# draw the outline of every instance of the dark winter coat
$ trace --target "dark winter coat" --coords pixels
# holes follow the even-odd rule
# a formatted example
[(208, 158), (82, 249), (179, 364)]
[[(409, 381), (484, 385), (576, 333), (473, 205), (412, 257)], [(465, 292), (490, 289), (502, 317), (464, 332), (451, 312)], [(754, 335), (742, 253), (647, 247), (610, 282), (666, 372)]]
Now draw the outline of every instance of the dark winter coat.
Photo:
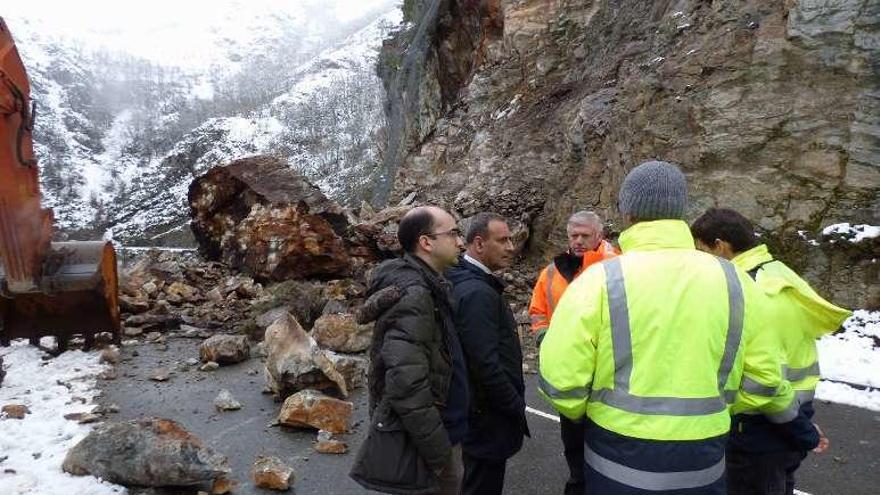
[(512, 456), (521, 448), (524, 435), (529, 435), (525, 414), (524, 383), (522, 373), (522, 355), (514, 316), (503, 294), (503, 282), (462, 258), (458, 265), (447, 272), (447, 277), (453, 284), (453, 301), (456, 308), (455, 323), (468, 363), (472, 394), (468, 433), (462, 445), (464, 452), (473, 457), (502, 461)]
[[(387, 261), (375, 269), (368, 291), (368, 300), (363, 311), (361, 320), (377, 317), (372, 342), (369, 378), (370, 430), (356, 457), (350, 476), (367, 489), (391, 493), (409, 494), (434, 493), (439, 488), (434, 474), (446, 463), (451, 453), (451, 444), (445, 421), (455, 423), (446, 413), (450, 402), (459, 403), (461, 421), (466, 422), (467, 387), (450, 395), (450, 384), (453, 380), (453, 354), (458, 345), (452, 324), (452, 311), (449, 284), (416, 257), (407, 254), (402, 259)], [(459, 435), (463, 436), (466, 426), (465, 422)]]

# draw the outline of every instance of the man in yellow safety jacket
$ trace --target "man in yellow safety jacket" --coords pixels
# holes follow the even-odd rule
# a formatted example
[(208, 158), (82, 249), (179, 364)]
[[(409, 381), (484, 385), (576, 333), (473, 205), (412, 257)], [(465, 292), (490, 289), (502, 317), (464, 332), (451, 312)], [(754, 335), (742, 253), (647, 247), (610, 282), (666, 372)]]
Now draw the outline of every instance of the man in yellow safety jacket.
[[(604, 225), (600, 217), (592, 211), (578, 211), (569, 217), (566, 227), (568, 250), (558, 255), (541, 271), (533, 291), (529, 308), (532, 332), (539, 346), (547, 331), (555, 308), (568, 285), (579, 275), (591, 265), (613, 257), (619, 254), (613, 246), (603, 238)], [(564, 489), (564, 495), (583, 495), (585, 487), (583, 466), (584, 460), (584, 421), (571, 421), (563, 415), (560, 419), (560, 429), (565, 457), (569, 467), (569, 476)]]
[[(811, 419), (814, 413), (812, 400), (820, 377), (816, 339), (837, 329), (852, 312), (832, 304), (821, 297), (800, 277), (782, 262), (773, 258), (766, 245), (758, 243), (751, 222), (733, 209), (711, 208), (692, 224), (691, 229), (699, 249), (730, 260), (752, 277), (768, 296), (772, 313), (762, 330), (773, 335), (780, 340), (784, 353), (783, 372), (795, 391), (803, 414)], [(807, 454), (807, 450), (799, 447), (797, 439), (790, 438), (788, 430), (780, 429), (761, 415), (740, 414), (734, 416), (727, 453), (728, 487), (729, 495), (790, 495), (794, 493), (794, 473)], [(819, 452), (827, 446), (827, 440), (823, 437)]]
[(539, 392), (563, 415), (574, 420), (586, 417), (585, 448), (585, 476), (589, 492), (605, 494), (652, 494), (725, 495), (725, 448), (732, 412), (758, 411), (799, 438), (809, 437), (800, 446), (810, 449), (818, 445), (819, 435), (810, 421), (800, 413), (791, 384), (781, 377), (781, 351), (776, 340), (761, 330), (767, 298), (747, 274), (727, 261), (696, 250), (687, 224), (682, 220), (687, 202), (686, 179), (676, 166), (657, 161), (643, 163), (628, 173), (619, 191), (618, 206), (630, 225), (619, 238), (623, 255), (592, 266), (570, 285), (560, 301), (540, 350)]

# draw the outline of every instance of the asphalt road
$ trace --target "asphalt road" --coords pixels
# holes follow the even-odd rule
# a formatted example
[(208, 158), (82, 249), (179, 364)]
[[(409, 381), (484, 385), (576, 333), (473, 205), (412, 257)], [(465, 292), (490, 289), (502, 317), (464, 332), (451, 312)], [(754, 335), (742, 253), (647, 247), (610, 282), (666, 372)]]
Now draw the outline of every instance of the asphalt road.
[[(351, 449), (347, 455), (325, 455), (312, 451), (315, 431), (269, 426), (275, 419), (279, 406), (271, 397), (262, 393), (264, 381), (261, 361), (256, 359), (210, 372), (199, 372), (195, 367), (180, 366), (189, 358), (198, 357), (198, 340), (169, 339), (167, 351), (152, 343), (123, 348), (123, 362), (118, 365), (120, 378), (103, 383), (104, 394), (102, 402), (120, 405), (119, 419), (156, 416), (175, 420), (209, 446), (228, 456), (236, 479), (242, 483), (233, 493), (240, 495), (271, 493), (255, 488), (249, 481), (249, 471), (255, 457), (262, 454), (276, 456), (294, 467), (296, 474), (294, 489), (287, 493), (332, 495), (376, 493), (362, 489), (347, 476), (357, 448), (365, 433), (366, 399), (363, 390), (357, 390), (352, 399), (355, 404), (352, 432), (344, 437)], [(880, 413), (834, 404), (819, 403), (816, 418), (832, 441), (830, 451), (822, 456), (810, 455), (799, 472), (798, 489), (814, 495), (875, 495), (880, 493)], [(557, 495), (562, 493), (567, 468), (563, 457), (558, 425), (552, 418), (551, 409), (535, 395), (535, 375), (527, 375), (528, 405), (546, 415), (528, 414), (532, 437), (508, 464), (505, 494)], [(216, 412), (212, 403), (219, 391), (226, 388), (245, 406), (240, 411)], [(169, 381), (160, 383), (148, 380), (149, 373), (161, 366), (176, 370)], [(166, 494), (188, 493), (175, 490)]]

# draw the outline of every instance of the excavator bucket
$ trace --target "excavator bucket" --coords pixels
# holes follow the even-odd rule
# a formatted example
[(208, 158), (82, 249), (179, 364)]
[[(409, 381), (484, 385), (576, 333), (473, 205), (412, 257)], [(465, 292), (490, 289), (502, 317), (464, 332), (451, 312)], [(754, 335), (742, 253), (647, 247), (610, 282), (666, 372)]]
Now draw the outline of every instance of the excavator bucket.
[(116, 343), (120, 342), (121, 330), (118, 306), (117, 268), (115, 252), (110, 242), (74, 242), (52, 242), (41, 280), (41, 291), (5, 295), (0, 300), (0, 315), (2, 319), (2, 329), (0, 333), (0, 345), (8, 345), (12, 338), (26, 338), (36, 345), (42, 336), (56, 336), (59, 351), (65, 350), (70, 338), (75, 335), (84, 337), (84, 348), (90, 348), (97, 333), (109, 332)]
[(64, 349), (72, 335), (82, 335), (88, 348), (98, 332), (110, 332), (116, 342), (120, 341), (116, 262), (114, 249), (109, 242), (51, 242), (53, 214), (51, 210), (42, 208), (37, 161), (34, 156), (32, 134), (35, 112), (30, 99), (30, 88), (25, 69), (5, 21), (0, 17), (0, 265), (0, 345), (8, 345), (12, 338), (27, 338), (36, 344), (42, 336), (56, 336), (60, 350)]

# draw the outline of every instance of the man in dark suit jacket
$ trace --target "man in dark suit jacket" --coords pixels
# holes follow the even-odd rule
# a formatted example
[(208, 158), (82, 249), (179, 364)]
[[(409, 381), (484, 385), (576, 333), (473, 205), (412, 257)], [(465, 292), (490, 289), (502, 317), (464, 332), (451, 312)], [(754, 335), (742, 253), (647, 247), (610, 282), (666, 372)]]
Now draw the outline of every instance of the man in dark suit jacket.
[(462, 444), (465, 471), (462, 495), (489, 495), (502, 493), (506, 461), (521, 449), (524, 436), (529, 435), (525, 417), (524, 383), (522, 373), (522, 355), (515, 320), (509, 305), (503, 295), (504, 285), (492, 272), (510, 265), (513, 259), (514, 249), (510, 230), (504, 218), (493, 213), (478, 213), (471, 221), (465, 237), (467, 250), (457, 266), (447, 271), (447, 278), (454, 284), (453, 295), (455, 311), (455, 324), (467, 362), (472, 394), (470, 413), (468, 418), (469, 430)]

